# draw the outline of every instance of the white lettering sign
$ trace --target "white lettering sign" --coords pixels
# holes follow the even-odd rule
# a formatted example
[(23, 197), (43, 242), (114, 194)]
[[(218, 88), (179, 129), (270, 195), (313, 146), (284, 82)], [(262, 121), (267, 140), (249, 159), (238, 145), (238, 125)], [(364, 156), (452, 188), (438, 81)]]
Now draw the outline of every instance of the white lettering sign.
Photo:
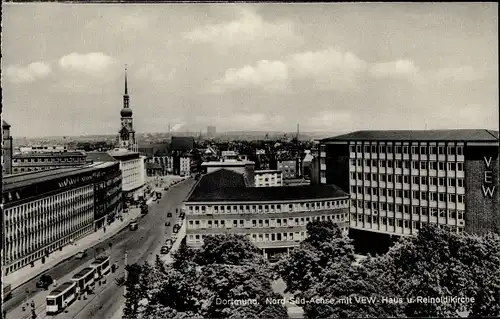
[[(484, 183), (487, 184), (492, 184), (493, 182), (493, 172), (490, 168), (492, 160), (492, 157), (486, 158), (488, 157), (484, 157), (485, 165), (486, 163), (486, 169), (488, 169), (484, 171)], [(491, 189), (490, 186), (488, 186), (482, 185), (482, 189), (484, 197), (494, 198), (493, 197), (495, 191), (496, 187), (495, 185)]]

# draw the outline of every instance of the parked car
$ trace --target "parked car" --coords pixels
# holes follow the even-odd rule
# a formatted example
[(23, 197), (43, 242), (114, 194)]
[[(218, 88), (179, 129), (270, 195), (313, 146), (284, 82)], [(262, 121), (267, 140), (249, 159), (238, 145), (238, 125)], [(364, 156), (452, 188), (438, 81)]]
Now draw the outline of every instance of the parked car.
[(82, 259), (87, 256), (86, 251), (81, 251), (77, 253), (75, 257), (78, 259)]
[(169, 188), (168, 187), (164, 187), (164, 191), (167, 191)]
[(138, 229), (138, 225), (137, 222), (133, 221), (135, 222), (131, 222), (129, 225), (130, 230), (133, 231), (137, 230)]
[(161, 249), (160, 253), (163, 254), (168, 254), (169, 252), (169, 247), (167, 246), (162, 246)]
[(167, 215), (167, 217), (170, 217), (168, 218), (172, 217), (172, 213), (170, 212), (168, 212)]
[(49, 275), (45, 274), (43, 274), (37, 282), (36, 285), (37, 288), (41, 288), (48, 289), (49, 286), (54, 282), (53, 278)]
[(166, 221), (165, 226), (169, 227), (171, 224), (170, 222), (167, 222)]
[(180, 226), (177, 224), (176, 223), (173, 227), (173, 231), (176, 232), (180, 229)]

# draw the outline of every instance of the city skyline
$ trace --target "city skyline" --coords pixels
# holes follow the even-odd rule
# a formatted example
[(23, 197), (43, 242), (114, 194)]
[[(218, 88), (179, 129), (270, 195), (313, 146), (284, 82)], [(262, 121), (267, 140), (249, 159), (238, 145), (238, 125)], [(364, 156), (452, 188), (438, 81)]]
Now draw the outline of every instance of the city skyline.
[(234, 4), (119, 5), (3, 4), (3, 118), (11, 125), (13, 136), (59, 136), (117, 134), (120, 124), (125, 63), (128, 67), (130, 103), (137, 132), (166, 132), (171, 122), (172, 131), (204, 131), (208, 125), (216, 126), (218, 132), (239, 131), (294, 131), (296, 123), (306, 132), (351, 131), (366, 129), (422, 129), (475, 128), (498, 129), (498, 32), (497, 5), (493, 3), (467, 4), (451, 3), (359, 4)]

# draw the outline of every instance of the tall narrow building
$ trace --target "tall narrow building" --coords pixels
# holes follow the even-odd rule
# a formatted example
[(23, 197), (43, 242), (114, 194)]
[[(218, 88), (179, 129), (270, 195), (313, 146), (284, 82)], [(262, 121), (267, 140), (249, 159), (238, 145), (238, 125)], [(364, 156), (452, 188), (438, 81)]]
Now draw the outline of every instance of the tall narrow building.
[(127, 78), (127, 69), (125, 69), (125, 91), (123, 97), (123, 107), (120, 113), (121, 117), (121, 127), (119, 132), (118, 141), (118, 147), (127, 149), (131, 151), (138, 152), (138, 147), (135, 136), (135, 132), (133, 126), (133, 113), (129, 105), (130, 101), (129, 100)]

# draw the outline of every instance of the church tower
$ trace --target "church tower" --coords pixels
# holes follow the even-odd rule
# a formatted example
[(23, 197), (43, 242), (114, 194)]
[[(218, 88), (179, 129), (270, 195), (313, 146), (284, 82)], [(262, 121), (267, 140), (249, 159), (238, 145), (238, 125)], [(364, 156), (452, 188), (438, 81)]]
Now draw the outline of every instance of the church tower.
[(138, 152), (138, 146), (135, 137), (135, 132), (133, 128), (133, 113), (130, 107), (129, 102), (128, 88), (127, 77), (127, 68), (125, 68), (125, 91), (123, 97), (123, 107), (120, 113), (121, 115), (121, 128), (119, 132), (118, 141), (118, 148), (125, 148), (131, 151)]

